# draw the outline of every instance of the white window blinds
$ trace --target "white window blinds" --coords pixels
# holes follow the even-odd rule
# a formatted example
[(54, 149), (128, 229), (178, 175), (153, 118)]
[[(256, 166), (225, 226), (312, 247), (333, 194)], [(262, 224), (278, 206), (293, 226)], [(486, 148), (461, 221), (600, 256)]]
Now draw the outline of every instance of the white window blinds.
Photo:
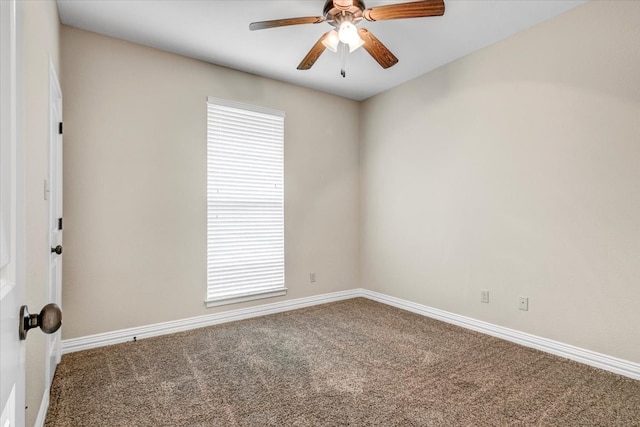
[(284, 112), (276, 111), (212, 98), (208, 98), (207, 209), (207, 241), (208, 247), (207, 278), (207, 305), (211, 306), (270, 296), (283, 295), (286, 291), (284, 280), (284, 213), (283, 170)]

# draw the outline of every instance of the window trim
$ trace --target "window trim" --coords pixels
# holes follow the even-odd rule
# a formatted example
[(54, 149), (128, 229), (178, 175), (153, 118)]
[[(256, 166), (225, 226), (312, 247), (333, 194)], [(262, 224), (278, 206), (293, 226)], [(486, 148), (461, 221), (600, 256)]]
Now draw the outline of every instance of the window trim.
[(284, 288), (276, 290), (272, 290), (261, 292), (257, 292), (249, 294), (242, 296), (237, 296), (219, 299), (204, 301), (207, 308), (239, 303), (249, 301), (274, 297), (286, 295), (288, 288), (284, 287)]

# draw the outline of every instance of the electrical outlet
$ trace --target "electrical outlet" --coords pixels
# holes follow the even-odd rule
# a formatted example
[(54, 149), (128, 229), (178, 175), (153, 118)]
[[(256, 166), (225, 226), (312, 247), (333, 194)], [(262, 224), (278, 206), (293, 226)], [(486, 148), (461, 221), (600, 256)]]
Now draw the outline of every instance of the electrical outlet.
[(487, 290), (481, 290), (481, 302), (484, 303), (489, 303), (489, 291)]
[(310, 283), (315, 283), (316, 281), (316, 273), (312, 272), (311, 274), (310, 272)]
[(519, 309), (524, 311), (528, 311), (528, 297), (519, 297)]

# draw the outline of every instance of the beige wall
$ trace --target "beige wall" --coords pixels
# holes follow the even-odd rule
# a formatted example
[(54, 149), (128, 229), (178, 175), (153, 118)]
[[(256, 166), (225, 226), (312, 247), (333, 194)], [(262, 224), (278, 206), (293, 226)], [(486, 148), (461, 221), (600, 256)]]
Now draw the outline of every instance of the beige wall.
[[(640, 341), (638, 337), (640, 289), (640, 97), (640, 2), (590, 2), (554, 19), (364, 102), (361, 113), (362, 229), (361, 234), (362, 284), (365, 288), (640, 363)], [(529, 312), (518, 311), (518, 296), (529, 296)], [(480, 304), (480, 289), (490, 290), (490, 304)]]
[[(357, 125), (359, 106), (356, 102), (63, 26), (62, 31), (62, 57), (65, 124), (64, 175), (65, 252), (63, 286), (64, 317), (63, 335), (65, 339), (323, 293), (351, 289), (359, 285), (358, 220), (359, 216), (358, 133)], [(206, 99), (208, 95), (285, 111), (285, 231), (287, 296), (208, 309), (204, 305), (206, 276)], [(309, 272), (317, 272), (317, 283), (309, 284)]]
[[(51, 62), (59, 73), (59, 21), (56, 4), (52, 1), (23, 1), (24, 23), (25, 146), (25, 205), (26, 217), (25, 222), (26, 236), (25, 247), (27, 264), (26, 275), (26, 302), (32, 312), (37, 312), (49, 302), (47, 290), (49, 261), (48, 250), (48, 202), (44, 200), (43, 185), (48, 176), (49, 112), (49, 69)], [(26, 425), (33, 425), (38, 413), (46, 386), (45, 379), (45, 368), (46, 346), (45, 335), (38, 331), (30, 332), (26, 345)]]

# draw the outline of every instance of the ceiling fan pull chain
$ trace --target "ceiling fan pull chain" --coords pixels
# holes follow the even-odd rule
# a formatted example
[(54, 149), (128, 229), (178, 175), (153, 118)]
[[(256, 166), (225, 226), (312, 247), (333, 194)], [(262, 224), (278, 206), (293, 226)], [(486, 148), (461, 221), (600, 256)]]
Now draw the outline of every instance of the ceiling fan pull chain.
[(346, 76), (346, 58), (347, 46), (346, 44), (341, 42), (340, 46), (341, 70), (340, 73), (344, 79)]

